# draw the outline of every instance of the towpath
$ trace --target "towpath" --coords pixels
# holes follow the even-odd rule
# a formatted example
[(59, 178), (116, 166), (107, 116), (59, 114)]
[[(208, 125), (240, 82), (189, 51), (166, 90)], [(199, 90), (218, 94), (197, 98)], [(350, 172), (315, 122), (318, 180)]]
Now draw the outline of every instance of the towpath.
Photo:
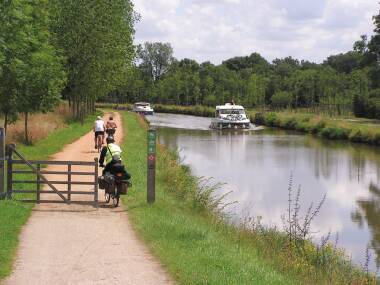
[[(91, 206), (56, 204), (40, 204), (35, 206), (32, 215), (22, 231), (12, 274), (2, 283), (6, 285), (43, 284), (153, 284), (175, 284), (169, 276), (138, 238), (132, 229), (128, 216), (121, 206), (117, 208), (110, 208), (101, 204), (98, 210)], [(70, 160), (93, 161), (98, 154), (94, 151), (93, 133), (90, 132), (78, 140), (64, 148), (63, 151), (53, 156), (51, 160)], [(119, 127), (116, 133), (116, 138), (119, 143), (123, 137), (120, 114), (114, 113), (114, 119)], [(82, 191), (90, 190), (88, 185), (75, 188)], [(104, 201), (104, 192), (99, 190), (99, 201)], [(57, 171), (59, 166), (51, 166), (48, 170)], [(49, 179), (56, 180), (59, 179), (50, 174)], [(87, 171), (77, 166), (77, 171)], [(76, 199), (80, 198), (72, 196)]]

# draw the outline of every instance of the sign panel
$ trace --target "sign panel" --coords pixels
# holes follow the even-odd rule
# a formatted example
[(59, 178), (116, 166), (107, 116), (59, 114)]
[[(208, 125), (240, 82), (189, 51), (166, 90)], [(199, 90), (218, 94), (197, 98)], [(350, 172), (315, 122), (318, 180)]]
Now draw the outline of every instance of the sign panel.
[(147, 135), (147, 189), (147, 202), (152, 204), (155, 200), (155, 173), (156, 151), (156, 130), (152, 129), (149, 129)]

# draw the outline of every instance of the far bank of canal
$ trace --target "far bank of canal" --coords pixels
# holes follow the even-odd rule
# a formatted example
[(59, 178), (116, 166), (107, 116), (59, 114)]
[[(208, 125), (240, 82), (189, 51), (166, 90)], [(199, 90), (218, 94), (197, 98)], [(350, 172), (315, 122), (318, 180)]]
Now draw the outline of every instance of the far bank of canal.
[[(365, 253), (367, 245), (374, 249), (375, 256), (380, 258), (380, 180), (380, 150), (376, 147), (346, 142), (323, 140), (312, 136), (289, 131), (268, 129), (257, 131), (214, 131), (208, 130), (210, 118), (168, 114), (159, 114), (146, 117), (157, 128), (160, 142), (170, 148), (178, 150), (184, 163), (190, 165), (194, 174), (198, 176), (213, 177), (215, 182), (227, 183), (220, 188), (221, 193), (233, 191), (226, 199), (230, 201), (238, 201), (239, 203), (227, 209), (235, 220), (250, 215), (261, 216), (263, 224), (282, 227), (282, 217), (286, 212), (288, 201), (287, 185), (292, 172), (295, 188), (301, 185), (301, 212), (305, 212), (311, 202), (318, 203), (326, 192), (327, 198), (320, 214), (312, 225), (316, 242), (330, 231), (334, 237), (338, 232), (339, 238), (338, 246), (345, 248), (351, 255), (356, 264), (365, 263)], [(374, 260), (370, 268), (375, 269)]]

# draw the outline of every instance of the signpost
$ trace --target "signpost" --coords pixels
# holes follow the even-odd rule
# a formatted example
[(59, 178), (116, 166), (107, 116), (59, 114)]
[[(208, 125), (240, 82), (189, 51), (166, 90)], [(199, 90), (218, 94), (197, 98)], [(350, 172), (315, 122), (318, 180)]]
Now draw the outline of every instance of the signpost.
[(3, 199), (5, 194), (4, 186), (5, 184), (4, 177), (5, 179), (5, 132), (4, 128), (0, 128), (0, 199)]
[(155, 175), (156, 153), (156, 130), (152, 129), (149, 129), (147, 135), (148, 148), (147, 155), (147, 168), (148, 166), (147, 173), (147, 202), (150, 203), (154, 203), (155, 199)]

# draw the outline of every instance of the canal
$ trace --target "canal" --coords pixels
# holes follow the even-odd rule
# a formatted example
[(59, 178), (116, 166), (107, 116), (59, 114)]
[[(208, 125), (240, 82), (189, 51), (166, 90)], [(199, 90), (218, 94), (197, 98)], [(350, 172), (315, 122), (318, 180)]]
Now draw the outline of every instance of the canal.
[(210, 118), (168, 114), (157, 114), (146, 118), (158, 129), (159, 141), (170, 149), (178, 150), (183, 163), (190, 166), (194, 175), (199, 176), (212, 177), (215, 183), (224, 183), (219, 190), (219, 194), (233, 191), (225, 198), (227, 202), (239, 201), (226, 209), (235, 222), (247, 216), (262, 217), (262, 224), (270, 226), (284, 227), (282, 216), (287, 213), (289, 178), (293, 177), (293, 190), (301, 189), (300, 201), (301, 213), (305, 214), (310, 203), (318, 204), (326, 193), (326, 199), (320, 213), (312, 223), (313, 238), (316, 243), (331, 231), (331, 239), (334, 243), (338, 233), (338, 246), (343, 247), (357, 264), (364, 264), (367, 246), (373, 247), (371, 269), (375, 270), (375, 261), (380, 254), (380, 148), (346, 142), (323, 140), (314, 136), (276, 129), (256, 129), (249, 131), (221, 131), (209, 130)]

